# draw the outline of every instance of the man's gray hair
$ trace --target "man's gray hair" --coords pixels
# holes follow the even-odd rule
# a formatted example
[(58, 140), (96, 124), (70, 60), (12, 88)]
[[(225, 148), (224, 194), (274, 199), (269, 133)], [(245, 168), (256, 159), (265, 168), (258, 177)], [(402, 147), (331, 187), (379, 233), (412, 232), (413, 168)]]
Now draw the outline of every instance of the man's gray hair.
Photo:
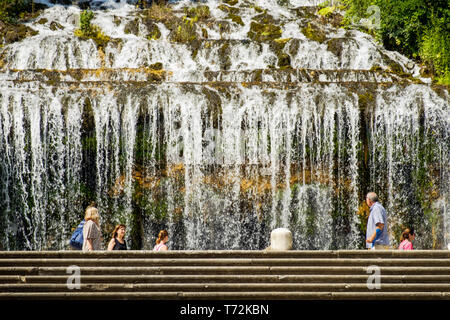
[(374, 192), (370, 192), (367, 194), (367, 198), (373, 202), (377, 202), (378, 201), (378, 197), (376, 193)]

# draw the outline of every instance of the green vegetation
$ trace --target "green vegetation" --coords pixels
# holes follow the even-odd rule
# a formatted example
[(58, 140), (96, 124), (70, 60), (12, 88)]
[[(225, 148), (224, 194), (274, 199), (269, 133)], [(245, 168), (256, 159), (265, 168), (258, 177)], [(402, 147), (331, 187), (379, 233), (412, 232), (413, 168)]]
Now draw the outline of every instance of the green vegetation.
[(15, 23), (22, 14), (26, 12), (31, 12), (32, 8), (32, 0), (0, 0), (0, 21), (8, 23)]
[[(175, 42), (183, 42), (181, 43), (190, 42), (196, 40), (197, 36), (196, 29), (196, 22), (201, 21), (207, 20), (210, 16), (209, 6), (199, 6), (191, 8), (185, 8), (185, 15), (182, 20), (176, 22), (176, 27), (173, 31), (171, 35), (171, 40)], [(205, 32), (202, 32), (203, 35), (206, 35)]]
[(347, 26), (355, 26), (372, 34), (389, 50), (396, 50), (422, 63), (426, 68), (430, 69), (436, 83), (450, 85), (450, 40), (450, 26), (448, 22), (450, 18), (450, 8), (447, 0), (404, 0), (400, 1), (372, 0), (340, 0), (341, 5), (346, 11), (343, 24)]
[(189, 18), (195, 21), (195, 22), (200, 21), (206, 20), (210, 18), (210, 11), (208, 6), (204, 5), (200, 5), (200, 6), (189, 8), (185, 8), (184, 10), (187, 18)]
[[(184, 43), (195, 41), (197, 38), (197, 22), (206, 20), (210, 18), (210, 14), (209, 7), (204, 5), (188, 8), (184, 8), (185, 15), (181, 18), (177, 17), (169, 6), (154, 4), (146, 10), (146, 15), (150, 20), (164, 23), (167, 28), (171, 31), (170, 36), (170, 41)], [(150, 32), (148, 39), (158, 39), (161, 34), (155, 25)], [(206, 30), (202, 30), (202, 35), (207, 37), (207, 33)]]
[(308, 25), (301, 30), (302, 32), (308, 39), (322, 43), (326, 40), (326, 36), (323, 30), (313, 24), (309, 23), (308, 24)]
[(184, 22), (178, 24), (171, 34), (171, 41), (176, 42), (184, 43), (192, 41), (196, 39), (195, 25), (195, 21), (196, 20), (184, 18)]
[(93, 39), (96, 43), (99, 48), (103, 48), (110, 40), (110, 38), (104, 34), (101, 30), (99, 26), (92, 24), (91, 25), (91, 21), (94, 17), (94, 13), (88, 10), (84, 10), (80, 15), (80, 28), (75, 30), (75, 35), (83, 39)]

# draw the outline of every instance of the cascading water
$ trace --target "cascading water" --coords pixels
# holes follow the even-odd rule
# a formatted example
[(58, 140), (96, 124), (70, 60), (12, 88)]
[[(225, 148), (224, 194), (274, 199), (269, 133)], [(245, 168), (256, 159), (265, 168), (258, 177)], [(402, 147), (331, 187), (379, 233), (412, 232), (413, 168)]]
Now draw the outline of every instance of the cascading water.
[[(23, 249), (65, 249), (72, 230), (83, 216), (84, 209), (93, 200), (98, 206), (106, 242), (115, 223), (125, 223), (128, 228), (127, 240), (133, 249), (150, 249), (160, 228), (169, 229), (171, 249), (263, 249), (269, 245), (270, 231), (280, 226), (292, 230), (295, 249), (355, 249), (364, 247), (365, 221), (364, 195), (375, 190), (389, 213), (391, 241), (395, 244), (403, 227), (413, 224), (417, 232), (415, 248), (439, 248), (450, 242), (449, 199), (449, 96), (446, 88), (426, 84), (427, 79), (418, 78), (418, 66), (399, 54), (385, 50), (371, 38), (361, 32), (337, 29), (320, 21), (314, 1), (240, 1), (236, 4), (212, 0), (205, 3), (176, 2), (158, 19), (149, 9), (141, 10), (123, 2), (99, 2), (93, 21), (112, 40), (100, 47), (91, 39), (82, 39), (74, 35), (81, 10), (75, 6), (48, 5), (28, 26), (38, 31), (37, 35), (0, 47), (0, 226), (0, 242), (4, 250)], [(196, 21), (185, 8), (208, 6), (208, 17)], [(182, 22), (195, 36), (187, 41), (175, 40), (176, 32), (183, 29)], [(320, 36), (311, 39), (309, 30)], [(392, 71), (400, 69), (410, 77)]]

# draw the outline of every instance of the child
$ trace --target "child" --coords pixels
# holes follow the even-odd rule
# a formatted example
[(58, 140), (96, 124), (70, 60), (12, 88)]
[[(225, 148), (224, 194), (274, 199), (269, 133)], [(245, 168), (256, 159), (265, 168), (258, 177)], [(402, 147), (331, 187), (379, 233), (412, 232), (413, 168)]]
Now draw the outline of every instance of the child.
[(404, 230), (401, 236), (401, 242), (398, 249), (401, 250), (413, 250), (413, 246), (412, 242), (415, 238), (415, 237), (414, 229), (412, 228), (410, 229), (408, 228)]
[(156, 245), (154, 246), (153, 251), (164, 251), (168, 250), (168, 248), (166, 244), (169, 240), (168, 233), (166, 230), (161, 230), (159, 233), (158, 238), (156, 241)]

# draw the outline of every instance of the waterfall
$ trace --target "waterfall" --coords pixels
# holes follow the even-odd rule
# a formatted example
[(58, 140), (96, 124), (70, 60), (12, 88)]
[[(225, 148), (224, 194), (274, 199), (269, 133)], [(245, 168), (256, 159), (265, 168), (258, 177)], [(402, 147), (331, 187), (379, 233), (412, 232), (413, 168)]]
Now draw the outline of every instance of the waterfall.
[[(83, 217), (86, 206), (93, 200), (99, 208), (105, 245), (115, 224), (124, 223), (127, 227), (127, 242), (134, 249), (151, 249), (159, 229), (169, 230), (171, 249), (264, 249), (269, 245), (271, 229), (288, 227), (293, 234), (294, 249), (364, 249), (366, 209), (363, 204), (367, 191), (376, 191), (389, 214), (391, 243), (396, 244), (402, 228), (413, 224), (417, 232), (415, 248), (440, 248), (450, 243), (449, 198), (449, 95), (446, 87), (427, 84), (428, 79), (418, 77), (418, 66), (398, 53), (387, 51), (371, 37), (358, 31), (338, 29), (320, 22), (313, 12), (316, 1), (241, 1), (235, 6), (212, 0), (204, 3), (178, 2), (169, 5), (172, 21), (194, 25), (195, 40), (177, 42), (172, 38), (177, 29), (165, 20), (149, 19), (150, 13), (125, 2), (99, 1), (93, 22), (112, 40), (100, 48), (93, 40), (74, 36), (81, 10), (75, 6), (48, 5), (37, 18), (26, 23), (38, 34), (0, 47), (0, 242), (3, 250), (24, 250), (65, 249), (72, 230)], [(210, 17), (191, 23), (185, 9), (208, 5)], [(304, 28), (313, 28), (322, 38), (311, 39)], [(254, 28), (258, 24), (268, 29), (263, 33)], [(160, 37), (151, 36), (156, 29)]]

